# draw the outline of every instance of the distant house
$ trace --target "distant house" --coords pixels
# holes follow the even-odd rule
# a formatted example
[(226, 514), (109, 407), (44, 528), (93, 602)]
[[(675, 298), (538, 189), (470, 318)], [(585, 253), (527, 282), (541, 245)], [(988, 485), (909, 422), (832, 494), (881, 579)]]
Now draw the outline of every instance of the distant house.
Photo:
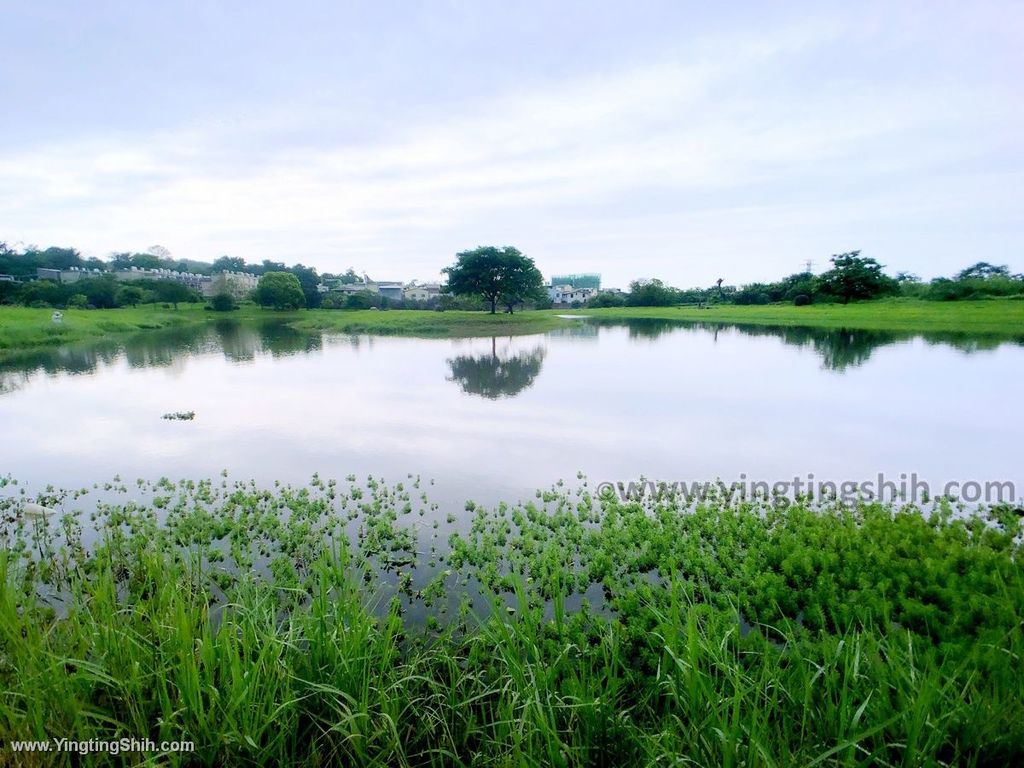
[(14, 275), (4, 274), (0, 274), (0, 282), (16, 282)]
[(119, 281), (152, 280), (169, 280), (181, 283), (192, 289), (206, 292), (204, 287), (211, 279), (208, 275), (177, 271), (163, 268), (155, 269), (133, 267), (111, 271), (73, 267), (66, 269), (37, 268), (36, 273), (37, 279), (45, 279), (70, 284), (82, 280), (109, 276)]
[(427, 302), (439, 297), (441, 291), (439, 284), (420, 284), (412, 283), (404, 287), (403, 296), (408, 301)]
[(372, 282), (343, 283), (337, 282), (329, 285), (329, 291), (334, 292), (341, 293), (345, 295), (353, 295), (366, 292), (378, 295), (379, 291), (377, 284)]
[(377, 282), (378, 293), (383, 297), (391, 301), (401, 301), (403, 297), (403, 284), (399, 282), (382, 282)]
[(577, 288), (571, 285), (548, 286), (548, 296), (554, 305), (570, 306), (576, 303), (585, 303), (599, 291), (591, 288)]
[(236, 299), (245, 299), (258, 287), (259, 277), (254, 274), (243, 272), (223, 271), (213, 275), (201, 284), (201, 290), (204, 296), (210, 297), (226, 293)]

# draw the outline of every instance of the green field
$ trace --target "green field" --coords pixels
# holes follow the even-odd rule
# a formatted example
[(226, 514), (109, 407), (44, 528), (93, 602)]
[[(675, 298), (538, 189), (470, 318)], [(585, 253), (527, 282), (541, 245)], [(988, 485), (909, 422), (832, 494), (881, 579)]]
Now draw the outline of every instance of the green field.
[[(1003, 507), (964, 516), (941, 504), (921, 511), (869, 504), (779, 505), (714, 498), (691, 508), (672, 496), (629, 502), (556, 486), (523, 505), (436, 507), (426, 497), (426, 482), (342, 484), (314, 478), (309, 486), (264, 488), (225, 481), (109, 484), (103, 505), (81, 494), (48, 493), (36, 502), (79, 512), (43, 517), (9, 485), (0, 499), (0, 764), (72, 765), (70, 754), (37, 761), (4, 751), (12, 738), (192, 740), (194, 754), (161, 756), (156, 764), (217, 766), (436, 765), (992, 766), (1017, 764), (1024, 751), (1024, 688), (1021, 684), (1024, 602), (1019, 510)], [(96, 754), (89, 765), (123, 764)]]
[(293, 312), (275, 312), (248, 305), (233, 313), (211, 313), (199, 305), (183, 304), (176, 310), (156, 305), (104, 310), (65, 310), (62, 324), (51, 322), (52, 310), (0, 306), (0, 356), (18, 351), (222, 319), (250, 320), (276, 318), (299, 329), (354, 333), (432, 337), (464, 337), (540, 333), (566, 324), (559, 314), (585, 315), (607, 320), (645, 318), (714, 323), (921, 332), (997, 335), (1016, 338), (1024, 337), (1024, 301), (1002, 300), (935, 302), (912, 300), (884, 300), (857, 304), (796, 307), (792, 305), (687, 307), (647, 307), (581, 310), (552, 310), (490, 315), (484, 312), (403, 310), (379, 311), (316, 310)]
[(51, 319), (54, 310), (16, 307), (0, 307), (0, 355), (10, 352), (97, 339), (127, 333), (135, 333), (208, 321), (209, 314), (197, 306), (183, 305), (177, 310), (148, 305), (139, 307), (102, 310), (62, 309), (63, 321), (57, 325)]
[(892, 299), (843, 305), (833, 304), (803, 306), (783, 305), (748, 306), (720, 305), (699, 309), (695, 307), (646, 307), (574, 310), (575, 314), (584, 314), (602, 318), (652, 318), (721, 323), (891, 331), (995, 334), (1024, 337), (1024, 300), (994, 300), (939, 302), (904, 299)]

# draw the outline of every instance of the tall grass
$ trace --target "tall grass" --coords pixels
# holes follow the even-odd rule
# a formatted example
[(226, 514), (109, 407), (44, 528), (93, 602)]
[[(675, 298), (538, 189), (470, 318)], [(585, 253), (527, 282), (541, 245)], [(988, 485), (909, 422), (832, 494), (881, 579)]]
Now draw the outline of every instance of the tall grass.
[[(0, 502), (0, 740), (45, 738), (194, 740), (195, 753), (147, 756), (161, 765), (744, 765), (1008, 765), (1024, 754), (1021, 617), (1024, 607), (1019, 518), (1006, 507), (972, 515), (871, 506), (776, 509), (758, 504), (680, 508), (672, 500), (630, 505), (557, 489), (519, 507), (471, 508), (442, 547), (442, 531), (423, 520), (440, 513), (422, 494), (417, 481), (389, 486), (374, 481), (345, 490), (316, 478), (308, 489), (209, 482), (107, 487), (116, 499), (86, 504), (91, 495), (52, 493), (38, 499), (49, 506), (84, 506), (85, 512), (44, 519), (29, 517), (21, 501)], [(92, 756), (97, 764), (139, 764), (144, 755)], [(31, 759), (0, 745), (0, 761), (31, 765)], [(74, 755), (51, 755), (36, 764), (77, 765)], [(605, 595), (593, 604), (579, 597), (595, 587)]]

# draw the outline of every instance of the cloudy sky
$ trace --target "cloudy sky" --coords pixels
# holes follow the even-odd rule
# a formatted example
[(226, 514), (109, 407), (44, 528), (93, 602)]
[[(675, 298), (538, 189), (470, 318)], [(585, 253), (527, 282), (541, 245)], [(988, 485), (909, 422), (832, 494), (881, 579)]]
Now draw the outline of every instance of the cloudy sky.
[(1024, 10), (1022, 2), (774, 3), (501, 1), (361, 2), (0, 2), (0, 241), (74, 246), (91, 256), (164, 244), (175, 256), (210, 260), (222, 254), (305, 263), (330, 272), (352, 266), (379, 279), (433, 278), (457, 251), (483, 244), (514, 244), (551, 272), (599, 271), (610, 286), (655, 276), (681, 286), (768, 279), (796, 271), (810, 258), (819, 272), (833, 253), (858, 248), (890, 267), (936, 277), (982, 259), (1024, 269)]

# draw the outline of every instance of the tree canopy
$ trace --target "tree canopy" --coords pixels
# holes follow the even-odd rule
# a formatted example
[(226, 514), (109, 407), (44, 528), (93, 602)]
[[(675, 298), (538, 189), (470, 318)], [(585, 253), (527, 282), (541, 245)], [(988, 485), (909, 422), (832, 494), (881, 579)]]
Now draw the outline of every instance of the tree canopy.
[(297, 309), (305, 306), (305, 298), (298, 278), (290, 272), (268, 272), (261, 277), (254, 295), (255, 301), (262, 306), (267, 306), (277, 309)]
[(861, 257), (858, 250), (832, 256), (830, 260), (833, 267), (819, 278), (821, 288), (824, 292), (833, 296), (845, 304), (852, 300), (860, 300), (876, 298), (897, 293), (898, 287), (895, 281), (882, 272), (882, 266), (873, 257)]
[(484, 246), (456, 254), (456, 264), (442, 270), (448, 277), (447, 291), (453, 294), (465, 296), (481, 296), (489, 306), (490, 313), (494, 314), (499, 303), (510, 312), (517, 306), (529, 300), (538, 299), (543, 296), (543, 277), (532, 260), (513, 247)]

